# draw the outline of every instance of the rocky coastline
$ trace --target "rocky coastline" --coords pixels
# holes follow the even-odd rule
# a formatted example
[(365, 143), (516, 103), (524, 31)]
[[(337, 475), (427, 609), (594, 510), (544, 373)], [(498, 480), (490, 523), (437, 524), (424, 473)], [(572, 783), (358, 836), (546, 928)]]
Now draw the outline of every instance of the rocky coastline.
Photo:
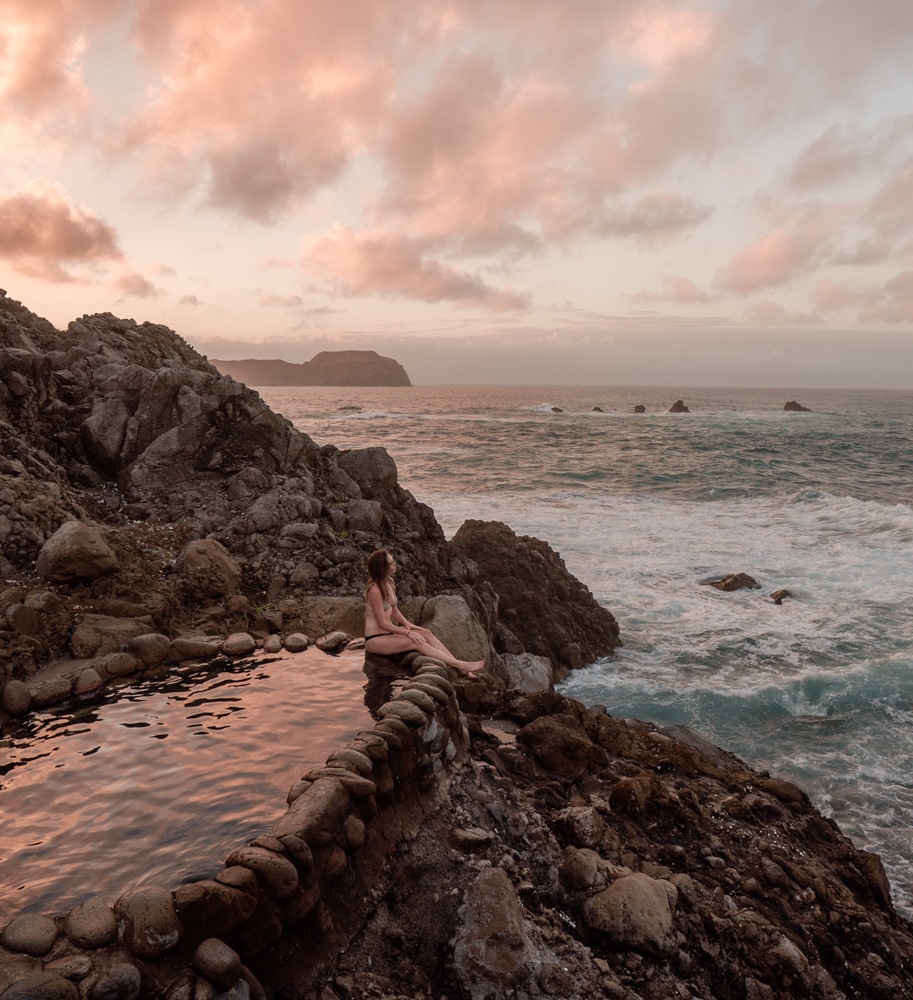
[(555, 694), (554, 681), (620, 645), (619, 627), (544, 541), (518, 536), (506, 525), (469, 520), (448, 543), (431, 510), (400, 485), (394, 460), (380, 447), (345, 451), (312, 441), (165, 327), (104, 315), (86, 316), (60, 331), (3, 293), (0, 303), (0, 724), (63, 699), (84, 699), (121, 676), (163, 665), (324, 641), (329, 648), (359, 635), (365, 555), (383, 544), (396, 550), (405, 610), (468, 658), (486, 657), (490, 669), (476, 681), (457, 680), (435, 661), (365, 661), (369, 679), (402, 672), (413, 677), (393, 696), (380, 685), (376, 724), (290, 790), (287, 816), (231, 855), (217, 880), (92, 902), (89, 913), (18, 917), (0, 929), (0, 999), (65, 998), (357, 997), (526, 997), (913, 998), (913, 928), (895, 912), (878, 856), (859, 850), (792, 785), (752, 769), (687, 729), (623, 720)]

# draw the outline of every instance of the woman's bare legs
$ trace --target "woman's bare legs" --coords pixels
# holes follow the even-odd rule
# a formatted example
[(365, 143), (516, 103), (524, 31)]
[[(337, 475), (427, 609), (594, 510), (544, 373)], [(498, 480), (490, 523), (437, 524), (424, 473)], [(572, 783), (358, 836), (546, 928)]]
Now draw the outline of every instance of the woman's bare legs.
[(425, 641), (424, 636), (419, 640), (400, 635), (376, 636), (369, 641), (370, 648), (365, 644), (369, 652), (385, 655), (415, 651), (421, 652), (441, 661), (462, 675), (475, 677), (476, 672), (484, 668), (485, 661), (463, 661), (452, 655), (440, 641), (433, 637), (434, 641)]

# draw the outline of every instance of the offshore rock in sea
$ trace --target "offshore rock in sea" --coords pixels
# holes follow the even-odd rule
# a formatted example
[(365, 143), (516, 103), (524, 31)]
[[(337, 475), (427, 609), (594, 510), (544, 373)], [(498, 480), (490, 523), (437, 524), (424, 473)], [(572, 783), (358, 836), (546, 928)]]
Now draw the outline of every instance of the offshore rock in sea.
[(731, 573), (721, 577), (716, 577), (706, 578), (699, 581), (702, 585), (708, 585), (722, 591), (729, 592), (741, 589), (759, 589), (761, 585), (751, 576), (742, 572), (737, 573)]
[(669, 409), (668, 413), (690, 413), (690, 409), (685, 405), (682, 399), (677, 399)]
[(812, 412), (809, 408), (802, 405), (796, 401), (787, 401), (783, 407), (784, 411), (797, 412)]

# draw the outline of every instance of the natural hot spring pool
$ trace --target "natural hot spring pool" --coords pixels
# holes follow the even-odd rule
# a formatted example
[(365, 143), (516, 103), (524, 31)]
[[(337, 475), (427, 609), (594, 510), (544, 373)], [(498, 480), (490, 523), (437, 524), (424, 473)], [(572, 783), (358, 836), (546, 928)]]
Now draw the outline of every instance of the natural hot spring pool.
[(311, 766), (323, 764), (329, 753), (373, 722), (364, 703), (363, 652), (354, 651), (333, 657), (312, 648), (301, 654), (258, 658), (193, 674), (121, 683), (98, 701), (65, 710), (47, 711), (5, 726), (0, 737), (0, 925), (19, 912), (63, 913), (96, 894), (112, 902), (129, 887), (147, 882), (169, 886), (217, 874), (227, 853), (263, 832), (285, 811), (287, 790)]

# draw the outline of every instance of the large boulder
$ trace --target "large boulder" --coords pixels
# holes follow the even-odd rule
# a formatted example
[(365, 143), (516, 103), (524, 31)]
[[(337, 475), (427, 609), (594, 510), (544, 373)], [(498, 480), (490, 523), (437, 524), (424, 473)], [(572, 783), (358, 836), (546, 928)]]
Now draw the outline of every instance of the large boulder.
[(342, 452), (338, 458), (338, 464), (358, 485), (364, 499), (373, 499), (397, 486), (398, 475), (396, 463), (383, 447), (370, 447)]
[(618, 624), (610, 612), (599, 605), (588, 588), (571, 574), (560, 557), (547, 543), (530, 536), (518, 536), (504, 523), (468, 520), (460, 527), (452, 541), (453, 548), (477, 565), (479, 578), (489, 583), (498, 596), (499, 619), (519, 641), (526, 651), (550, 659), (554, 665), (554, 680), (561, 679), (568, 671), (590, 663), (613, 652), (620, 643)]
[(587, 899), (583, 909), (584, 922), (594, 936), (605, 938), (615, 947), (631, 949), (653, 955), (666, 956), (673, 950), (675, 942), (674, 914), (678, 895), (676, 887), (669, 881), (653, 878), (643, 873), (635, 873), (615, 881), (605, 890)]
[(108, 541), (104, 528), (74, 520), (65, 522), (45, 542), (39, 553), (35, 568), (39, 576), (56, 583), (70, 583), (93, 580), (117, 568), (118, 560)]
[(515, 688), (525, 693), (530, 693), (542, 690), (549, 690), (552, 685), (552, 665), (550, 659), (529, 653), (520, 654), (505, 654), (503, 658), (510, 687)]
[(483, 870), (467, 890), (453, 947), (452, 972), (466, 995), (475, 1000), (490, 1000), (518, 993), (528, 995), (543, 964), (543, 959), (533, 940), (526, 922), (524, 909), (508, 876), (500, 867)]
[(357, 637), (363, 634), (364, 616), (364, 599), (360, 597), (330, 596), (311, 595), (298, 600), (287, 599), (279, 602), (279, 609), (283, 616), (283, 626), (286, 632), (299, 631), (311, 636), (321, 636), (337, 630)]
[(240, 566), (225, 547), (217, 541), (210, 539), (198, 539), (190, 542), (183, 548), (176, 562), (176, 567), (187, 587), (201, 596), (217, 598), (232, 595), (237, 592), (242, 574)]
[(420, 615), (416, 623), (430, 629), (441, 642), (458, 658), (470, 661), (484, 659), (490, 662), (492, 651), (484, 629), (463, 598), (455, 595), (440, 595), (423, 602)]

